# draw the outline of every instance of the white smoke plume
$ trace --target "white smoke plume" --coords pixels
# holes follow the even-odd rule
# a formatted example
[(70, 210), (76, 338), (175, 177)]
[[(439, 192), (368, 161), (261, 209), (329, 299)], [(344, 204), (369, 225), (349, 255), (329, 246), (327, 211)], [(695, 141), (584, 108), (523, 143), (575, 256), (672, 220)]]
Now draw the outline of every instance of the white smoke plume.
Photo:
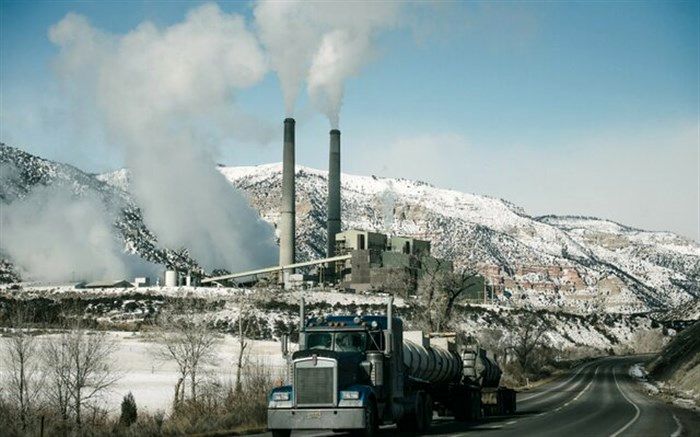
[(379, 199), (381, 203), (381, 207), (383, 219), (384, 233), (391, 235), (393, 226), (395, 222), (395, 213), (397, 197), (393, 188), (393, 184), (389, 180), (389, 184), (385, 190), (380, 194)]
[(268, 51), (272, 69), (277, 73), (283, 92), (287, 115), (292, 116), (300, 88), (306, 79), (309, 95), (315, 107), (328, 117), (333, 129), (338, 127), (345, 82), (349, 77), (358, 74), (360, 70), (374, 55), (374, 44), (376, 37), (381, 31), (397, 25), (404, 3), (387, 1), (377, 2), (326, 2), (262, 0), (256, 3), (254, 13), (259, 35)]
[(52, 281), (110, 279), (122, 279), (152, 273), (154, 267), (133, 256), (124, 253), (110, 219), (110, 215), (99, 198), (88, 193), (77, 198), (68, 187), (54, 185), (37, 187), (26, 197), (4, 205), (0, 209), (0, 222), (2, 226), (0, 251), (11, 259), (26, 278)]
[(110, 142), (123, 148), (126, 163), (132, 172), (132, 192), (143, 212), (144, 221), (164, 246), (173, 249), (188, 248), (192, 256), (206, 268), (243, 269), (276, 263), (276, 253), (273, 229), (261, 220), (240, 192), (234, 191), (215, 167), (216, 146), (233, 135), (249, 140), (257, 135), (264, 137), (269, 134), (250, 128), (251, 116), (243, 116), (232, 100), (237, 91), (257, 84), (268, 71), (265, 55), (241, 15), (223, 13), (215, 4), (205, 4), (190, 11), (183, 22), (162, 29), (147, 21), (125, 35), (113, 35), (94, 28), (85, 17), (71, 13), (49, 29), (49, 39), (61, 49), (56, 62), (56, 72), (73, 95), (83, 97), (81, 104), (93, 107), (99, 115)]

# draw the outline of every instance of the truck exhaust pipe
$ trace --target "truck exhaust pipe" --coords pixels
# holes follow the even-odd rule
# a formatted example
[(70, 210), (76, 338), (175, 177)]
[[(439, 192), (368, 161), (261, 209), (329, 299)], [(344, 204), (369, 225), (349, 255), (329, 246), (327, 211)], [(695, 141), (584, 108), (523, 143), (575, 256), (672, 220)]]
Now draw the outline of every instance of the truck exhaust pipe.
[(387, 316), (387, 328), (385, 338), (385, 354), (391, 354), (392, 350), (392, 345), (393, 311), (393, 297), (390, 297), (388, 301), (386, 314)]
[(300, 314), (299, 329), (300, 333), (304, 330), (305, 324), (305, 301), (303, 297), (300, 300)]

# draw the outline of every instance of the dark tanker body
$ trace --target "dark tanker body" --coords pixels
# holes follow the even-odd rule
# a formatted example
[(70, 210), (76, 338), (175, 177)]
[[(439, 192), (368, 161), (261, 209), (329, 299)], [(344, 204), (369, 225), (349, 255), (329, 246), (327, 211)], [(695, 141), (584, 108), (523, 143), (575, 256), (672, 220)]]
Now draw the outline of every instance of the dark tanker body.
[(429, 428), (434, 410), (443, 415), (453, 414), (456, 419), (466, 421), (479, 419), (485, 415), (511, 414), (515, 412), (515, 391), (499, 386), (501, 372), (495, 362), (486, 356), (486, 352), (460, 334), (445, 334), (425, 336), (420, 332), (404, 332), (402, 320), (392, 316), (391, 301), (384, 316), (337, 316), (306, 318), (302, 301), (299, 350), (290, 355), (287, 348), (287, 338), (283, 338), (283, 351), (288, 361), (288, 385), (276, 388), (270, 394), (268, 412), (268, 427), (275, 436), (286, 436), (294, 429), (354, 430), (361, 435), (373, 435), (381, 423), (396, 423), (400, 430), (421, 433)]

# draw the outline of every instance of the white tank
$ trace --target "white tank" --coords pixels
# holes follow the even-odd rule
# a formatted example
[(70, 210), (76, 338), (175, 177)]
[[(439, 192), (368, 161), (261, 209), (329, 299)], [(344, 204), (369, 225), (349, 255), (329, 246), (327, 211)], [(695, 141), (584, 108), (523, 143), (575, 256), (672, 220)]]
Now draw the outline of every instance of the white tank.
[(453, 352), (462, 357), (463, 369), (463, 374), (465, 379), (483, 387), (498, 387), (502, 373), (500, 368), (493, 357), (489, 357), (486, 350), (482, 348), (479, 343), (475, 339), (461, 335), (457, 335), (453, 343)]
[(167, 287), (175, 287), (178, 285), (177, 282), (178, 275), (176, 270), (166, 270), (165, 275), (165, 280), (164, 285)]
[(483, 387), (498, 387), (501, 375), (501, 371), (495, 360), (487, 356), (486, 350), (482, 349), (477, 343), (471, 341), (464, 335), (452, 335), (452, 338), (435, 338), (431, 340), (425, 337), (421, 331), (408, 331), (404, 333), (403, 348), (403, 359), (411, 377), (433, 383), (439, 383), (464, 380)]
[(403, 344), (403, 357), (404, 363), (407, 367), (410, 375), (414, 378), (433, 383), (439, 383), (457, 380), (461, 377), (462, 369), (462, 362), (459, 357), (448, 350), (435, 345), (431, 346), (426, 340), (418, 339), (417, 342), (413, 333), (406, 332)]

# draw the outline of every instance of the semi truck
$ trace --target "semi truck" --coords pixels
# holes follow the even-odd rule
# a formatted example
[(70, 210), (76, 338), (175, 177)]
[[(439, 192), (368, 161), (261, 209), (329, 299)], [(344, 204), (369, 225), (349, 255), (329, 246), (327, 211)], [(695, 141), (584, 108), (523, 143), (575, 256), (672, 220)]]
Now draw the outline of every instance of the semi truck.
[(402, 319), (393, 316), (393, 299), (389, 300), (385, 315), (306, 316), (303, 298), (300, 304), (299, 349), (290, 353), (288, 335), (281, 336), (282, 352), (287, 361), (287, 382), (271, 390), (268, 401), (268, 428), (275, 437), (288, 437), (293, 429), (349, 431), (356, 435), (374, 436), (381, 424), (396, 424), (400, 431), (419, 434), (428, 430), (435, 411), (440, 415), (452, 415), (459, 421), (477, 420), (485, 416), (513, 414), (516, 408), (514, 390), (500, 386), (501, 370), (492, 357), (472, 338), (462, 333), (425, 334), (419, 331), (404, 331)]

